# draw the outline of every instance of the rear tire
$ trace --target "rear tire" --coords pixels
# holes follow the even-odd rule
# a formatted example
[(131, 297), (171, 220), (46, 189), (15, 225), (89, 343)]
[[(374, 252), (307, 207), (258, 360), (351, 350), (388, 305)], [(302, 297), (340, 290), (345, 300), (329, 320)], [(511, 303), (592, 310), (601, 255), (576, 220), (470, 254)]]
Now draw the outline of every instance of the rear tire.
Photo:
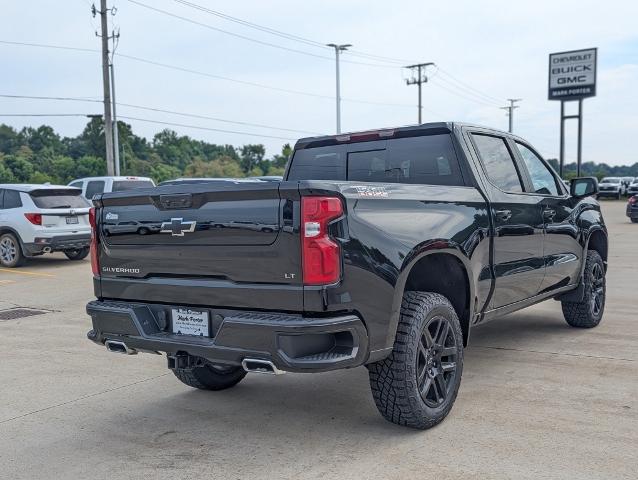
[(449, 413), (454, 403), (460, 386), (463, 364), (463, 344), (461, 327), (456, 312), (448, 300), (440, 294), (421, 292), (406, 292), (403, 297), (400, 319), (392, 352), (386, 359), (368, 365), (370, 384), (375, 403), (380, 413), (390, 422), (418, 429), (428, 429), (440, 423)]
[(604, 311), (606, 291), (605, 270), (604, 262), (597, 251), (589, 250), (587, 254), (586, 263), (583, 277), (584, 289), (583, 299), (579, 302), (562, 301), (562, 309), (565, 320), (570, 326), (578, 328), (592, 328), (598, 325), (602, 318)]
[(0, 265), (7, 268), (13, 268), (18, 267), (23, 264), (25, 258), (21, 249), (21, 245), (15, 234), (7, 233), (0, 236)]
[(175, 376), (183, 383), (191, 387), (203, 390), (211, 390), (215, 391), (227, 389), (233, 387), (245, 377), (247, 372), (244, 371), (242, 367), (234, 367), (217, 365), (205, 360), (202, 366), (186, 369), (172, 369)]
[(64, 251), (64, 253), (67, 257), (70, 260), (74, 261), (81, 260), (87, 257), (90, 251), (89, 247), (85, 247), (80, 249), (74, 250), (68, 250)]

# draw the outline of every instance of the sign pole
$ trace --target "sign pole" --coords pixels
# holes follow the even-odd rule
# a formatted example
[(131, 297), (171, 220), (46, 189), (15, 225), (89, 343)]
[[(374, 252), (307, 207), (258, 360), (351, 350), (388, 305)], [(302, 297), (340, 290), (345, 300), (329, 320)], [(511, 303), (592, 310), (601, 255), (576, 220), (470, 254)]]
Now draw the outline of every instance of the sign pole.
[(563, 178), (564, 160), (564, 134), (565, 106), (565, 102), (561, 100), (560, 129), (560, 141), (559, 164), (559, 173), (561, 178)]
[[(561, 178), (564, 173), (565, 151), (565, 120), (572, 119), (578, 119), (577, 162), (577, 176), (581, 176), (582, 153), (583, 98), (596, 96), (597, 60), (597, 48), (586, 49), (553, 53), (549, 55), (548, 100), (561, 100), (560, 121), (560, 138), (559, 171)], [(565, 102), (578, 100), (578, 113), (574, 115), (566, 115), (565, 108)]]
[(582, 113), (583, 105), (583, 100), (582, 98), (578, 100), (579, 105), (578, 118), (578, 133), (577, 156), (577, 175), (579, 178), (581, 173), (582, 153), (582, 127), (583, 117)]

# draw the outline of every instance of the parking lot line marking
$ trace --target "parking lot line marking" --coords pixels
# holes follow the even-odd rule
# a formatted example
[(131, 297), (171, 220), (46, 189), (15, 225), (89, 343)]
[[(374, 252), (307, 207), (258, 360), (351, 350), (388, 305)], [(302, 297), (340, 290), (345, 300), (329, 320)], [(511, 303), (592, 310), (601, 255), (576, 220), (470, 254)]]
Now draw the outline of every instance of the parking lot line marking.
[(32, 272), (21, 270), (17, 270), (0, 268), (0, 272), (4, 272), (18, 274), (37, 276), (50, 277), (54, 277), (57, 275), (46, 273), (36, 272)]
[(15, 281), (11, 280), (0, 280), (0, 284), (8, 284), (15, 283)]

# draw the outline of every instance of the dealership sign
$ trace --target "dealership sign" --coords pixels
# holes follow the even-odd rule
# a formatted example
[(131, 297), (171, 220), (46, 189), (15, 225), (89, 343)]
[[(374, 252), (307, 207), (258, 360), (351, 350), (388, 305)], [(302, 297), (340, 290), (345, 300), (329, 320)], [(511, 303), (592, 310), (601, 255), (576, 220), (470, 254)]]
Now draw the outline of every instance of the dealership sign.
[(549, 100), (576, 100), (596, 95), (596, 78), (597, 48), (556, 53), (549, 54), (549, 89), (548, 96)]

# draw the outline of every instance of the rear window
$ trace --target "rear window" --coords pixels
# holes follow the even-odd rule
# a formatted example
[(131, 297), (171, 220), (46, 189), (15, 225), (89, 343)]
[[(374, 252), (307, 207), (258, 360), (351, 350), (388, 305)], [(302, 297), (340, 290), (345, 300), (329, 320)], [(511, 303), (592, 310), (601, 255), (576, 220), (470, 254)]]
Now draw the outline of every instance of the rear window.
[(86, 208), (91, 206), (86, 199), (81, 195), (81, 191), (59, 190), (37, 190), (29, 193), (36, 207), (44, 209), (69, 208)]
[(296, 151), (290, 167), (289, 180), (342, 180), (383, 183), (423, 184), (460, 186), (464, 184), (458, 160), (449, 134), (441, 134), (388, 140), (379, 142), (360, 143), (304, 149)]
[(114, 181), (112, 191), (114, 192), (131, 190), (139, 188), (151, 188), (155, 185), (150, 181), (138, 180), (140, 181)]

